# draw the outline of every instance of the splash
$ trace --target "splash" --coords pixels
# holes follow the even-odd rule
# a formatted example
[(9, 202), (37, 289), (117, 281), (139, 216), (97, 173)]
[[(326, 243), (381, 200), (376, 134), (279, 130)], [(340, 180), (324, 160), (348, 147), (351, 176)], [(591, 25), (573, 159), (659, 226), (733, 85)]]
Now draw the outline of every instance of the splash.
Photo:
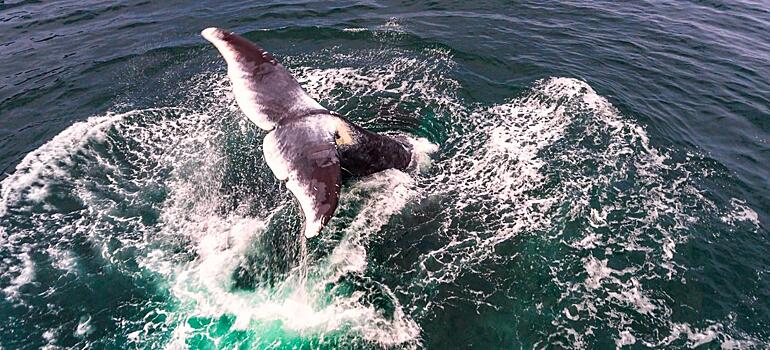
[[(417, 52), (397, 49), (344, 51), (324, 52), (286, 59), (309, 94), (368, 126), (413, 132), (414, 168), (404, 172), (391, 170), (349, 183), (343, 190), (338, 211), (322, 238), (309, 242), (301, 240), (295, 204), (261, 159), (261, 133), (241, 118), (222, 73), (204, 73), (189, 81), (189, 101), (174, 101), (173, 106), (97, 116), (78, 122), (26, 157), (3, 183), (0, 200), (0, 275), (4, 294), (21, 311), (25, 304), (54, 305), (49, 314), (27, 307), (20, 323), (31, 328), (39, 344), (52, 348), (64, 344), (82, 347), (140, 342), (148, 348), (212, 347), (217, 348), (421, 347), (427, 345), (423, 329), (464, 301), (479, 313), (516, 315), (510, 322), (517, 325), (519, 313), (541, 327), (533, 335), (540, 343), (573, 348), (589, 348), (603, 331), (618, 346), (694, 347), (719, 342), (728, 349), (763, 344), (727, 318), (687, 322), (675, 318), (677, 303), (654, 287), (688, 282), (688, 268), (678, 258), (706, 224), (761, 230), (757, 212), (737, 197), (724, 207), (702, 193), (690, 168), (675, 152), (655, 145), (641, 125), (621, 113), (586, 82), (569, 78), (546, 78), (505, 102), (486, 107), (457, 97), (462, 86), (451, 74), (459, 66), (447, 50), (427, 48)], [(114, 284), (114, 303), (76, 308), (61, 306), (80, 293), (91, 298), (103, 280)], [(72, 324), (46, 324), (46, 320), (76, 315)]]
[(120, 117), (109, 115), (108, 116), (94, 117), (84, 122), (77, 123), (70, 127), (39, 148), (25, 156), (12, 174), (0, 182), (2, 190), (0, 197), (0, 216), (6, 215), (9, 202), (17, 202), (22, 195), (34, 202), (41, 202), (49, 191), (49, 184), (43, 180), (47, 178), (66, 176), (62, 170), (62, 165), (67, 167), (71, 155), (81, 149), (90, 142), (96, 142), (103, 141), (107, 130)]
[[(550, 78), (536, 83), (529, 92), (504, 104), (466, 112), (475, 127), (472, 131), (450, 136), (450, 141), (458, 144), (456, 154), (435, 166), (440, 169), (428, 192), (451, 205), (439, 232), (443, 237), (441, 247), (425, 254), (416, 264), (414, 290), (430, 289), (438, 285), (451, 286), (467, 275), (493, 276), (497, 274), (493, 266), (530, 257), (502, 256), (498, 252), (519, 241), (533, 240), (533, 236), (555, 242), (564, 255), (554, 256), (555, 264), (550, 266), (550, 277), (557, 288), (556, 300), (550, 307), (554, 315), (550, 321), (555, 327), (542, 335), (551, 343), (577, 348), (586, 348), (593, 330), (610, 328), (621, 330), (616, 336), (617, 344), (628, 345), (637, 343), (667, 345), (678, 343), (684, 333), (689, 345), (696, 346), (714, 341), (733, 342), (736, 336), (752, 343), (751, 337), (712, 321), (702, 328), (676, 321), (671, 317), (673, 305), (650, 288), (650, 280), (671, 280), (681, 277), (687, 269), (676, 262), (677, 247), (688, 242), (699, 223), (721, 217), (723, 222), (755, 222), (754, 229), (759, 229), (751, 210), (734, 200), (728, 216), (714, 203), (702, 195), (685, 164), (676, 162), (667, 154), (656, 149), (643, 129), (621, 113), (583, 81), (566, 78)], [(484, 301), (497, 293), (480, 285), (477, 290), (463, 291), (458, 298), (472, 299), (477, 306), (496, 310), (498, 306)], [(660, 336), (636, 333), (629, 319), (651, 319)], [(432, 305), (429, 299), (417, 304)]]

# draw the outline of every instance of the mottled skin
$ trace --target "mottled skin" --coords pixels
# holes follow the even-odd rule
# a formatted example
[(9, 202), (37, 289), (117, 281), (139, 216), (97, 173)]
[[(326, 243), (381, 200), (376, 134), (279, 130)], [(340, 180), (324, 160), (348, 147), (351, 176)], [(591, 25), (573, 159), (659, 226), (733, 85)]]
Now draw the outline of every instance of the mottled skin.
[(307, 238), (317, 235), (333, 214), (338, 203), (341, 180), (343, 176), (364, 176), (390, 168), (405, 169), (411, 161), (411, 147), (408, 143), (368, 131), (346, 120), (342, 117), (326, 109), (308, 95), (286, 69), (270, 54), (255, 44), (240, 36), (217, 28), (203, 30), (202, 35), (216, 46), (228, 64), (228, 73), (236, 100), (244, 114), (259, 127), (270, 132), (265, 138), (263, 145), (266, 161), (278, 179), (285, 181), (287, 186), (299, 203), (305, 219), (303, 232)]
[[(392, 168), (403, 170), (407, 168), (411, 161), (411, 146), (408, 142), (399, 140), (386, 136), (373, 133), (354, 124), (346, 121), (350, 128), (351, 132), (354, 136), (355, 142), (348, 144), (341, 144), (336, 147), (341, 166), (344, 175), (353, 176), (364, 176)], [(337, 139), (339, 135), (334, 134)]]

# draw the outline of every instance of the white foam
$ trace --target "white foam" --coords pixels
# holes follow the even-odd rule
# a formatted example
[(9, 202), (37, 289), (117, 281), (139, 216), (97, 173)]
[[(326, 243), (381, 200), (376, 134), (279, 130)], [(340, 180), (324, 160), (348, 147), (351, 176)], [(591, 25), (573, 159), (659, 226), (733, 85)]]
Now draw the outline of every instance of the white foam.
[(41, 348), (44, 350), (52, 350), (59, 349), (62, 347), (60, 347), (55, 344), (57, 339), (57, 335), (58, 335), (56, 330), (55, 330), (50, 329), (45, 331), (42, 335), (43, 340), (47, 343)]
[(93, 327), (91, 324), (92, 319), (90, 315), (85, 315), (80, 317), (78, 324), (75, 330), (74, 335), (80, 337), (86, 336), (94, 331)]
[(64, 250), (54, 247), (49, 247), (47, 251), (52, 261), (52, 266), (60, 270), (64, 271), (68, 273), (77, 273), (77, 259), (71, 251)]
[[(344, 238), (335, 248), (325, 264), (332, 273), (327, 278), (327, 283), (336, 280), (345, 273), (354, 272), (363, 273), (366, 266), (366, 244), (370, 235), (378, 233), (389, 219), (418, 194), (414, 187), (414, 179), (407, 174), (393, 168), (370, 176), (359, 181), (350, 188), (343, 192), (342, 199), (347, 201), (371, 191), (363, 207), (347, 230)], [(362, 334), (364, 339), (376, 342), (384, 346), (390, 346), (417, 341), (421, 330), (416, 322), (406, 315), (396, 296), (385, 285), (379, 285), (388, 295), (395, 308), (391, 321), (382, 318), (371, 306), (366, 308), (372, 313), (360, 323), (355, 323), (352, 327)]]
[[(212, 217), (205, 224), (205, 230), (192, 237), (199, 240), (196, 244), (199, 258), (180, 271), (172, 288), (173, 293), (183, 300), (194, 301), (190, 315), (217, 317), (222, 314), (233, 314), (236, 318), (234, 328), (247, 329), (263, 322), (280, 321), (284, 329), (307, 335), (320, 334), (348, 327), (361, 335), (365, 339), (386, 345), (398, 344), (415, 339), (419, 334), (419, 329), (414, 322), (405, 317), (399, 307), (392, 321), (387, 320), (374, 308), (362, 303), (363, 294), (356, 292), (348, 297), (334, 297), (329, 304), (318, 304), (318, 298), (323, 298), (324, 286), (328, 283), (333, 283), (344, 273), (362, 273), (366, 266), (365, 251), (357, 242), (361, 237), (343, 240), (325, 262), (317, 262), (314, 272), (321, 274), (322, 280), (304, 279), (295, 272), (274, 289), (282, 292), (277, 295), (269, 290), (258, 290), (252, 293), (238, 293), (230, 289), (232, 271), (237, 267), (250, 244), (265, 226), (263, 220), (232, 217), (225, 221), (220, 218)], [(181, 344), (191, 329), (181, 330), (175, 335), (177, 344)], [(370, 217), (381, 217), (394, 207), (386, 204), (383, 208), (385, 213), (369, 212)]]
[(755, 340), (744, 340), (728, 339), (724, 339), (720, 345), (721, 349), (728, 350), (751, 349), (756, 348), (758, 344)]
[[(526, 193), (536, 188), (544, 181), (540, 170), (545, 164), (539, 156), (539, 152), (560, 140), (573, 119), (566, 112), (566, 106), (552, 101), (565, 98), (576, 98), (570, 91), (580, 91), (585, 84), (575, 80), (551, 79), (538, 85), (538, 93), (516, 99), (510, 102), (471, 113), (464, 123), (477, 123), (478, 130), (458, 136), (469, 139), (467, 149), (461, 150), (462, 156), (456, 156), (443, 165), (441, 173), (453, 174), (451, 179), (438, 178), (434, 190), (439, 193), (449, 190), (460, 197), (456, 207), (459, 211), (489, 198), (496, 203), (494, 207), (502, 212), (504, 224), (491, 235), (455, 238), (455, 243), (469, 239), (477, 241), (473, 244), (457, 244), (453, 245), (470, 251), (451, 253), (465, 256), (472, 261), (483, 261), (498, 243), (508, 240), (523, 229), (532, 230), (544, 227), (549, 222), (544, 215), (559, 198), (536, 198)], [(433, 276), (445, 281), (455, 278), (447, 275), (442, 277)], [(446, 268), (447, 273), (460, 270)], [(553, 94), (544, 100), (542, 94)], [(484, 141), (480, 147), (478, 137)], [(559, 89), (562, 85), (568, 88)]]
[(48, 193), (48, 183), (45, 179), (58, 176), (66, 176), (57, 162), (67, 162), (70, 155), (91, 141), (99, 142), (106, 136), (106, 132), (120, 116), (113, 115), (92, 117), (85, 121), (76, 123), (66, 129), (39, 148), (27, 154), (17, 166), (12, 174), (0, 182), (0, 217), (5, 215), (9, 202), (14, 202), (26, 191), (27, 199), (40, 202)]
[(350, 231), (363, 238), (372, 233), (379, 231), (391, 216), (403, 207), (416, 193), (413, 188), (414, 180), (410, 175), (395, 169), (389, 169), (370, 176), (357, 182), (350, 188), (343, 192), (343, 197), (354, 196), (360, 193), (376, 190), (376, 196), (368, 201), (366, 205), (351, 224)]
[[(672, 279), (683, 270), (675, 261), (678, 245), (688, 240), (685, 229), (697, 220), (683, 203), (689, 200), (697, 201), (716, 213), (720, 210), (694, 187), (686, 169), (676, 164), (672, 165), (666, 153), (654, 148), (644, 129), (627, 118), (583, 81), (566, 78), (550, 78), (536, 83), (532, 91), (507, 103), (469, 112), (463, 121), (476, 124), (456, 136), (459, 151), (447, 161), (437, 164), (439, 172), (429, 192), (457, 199), (452, 212), (462, 216), (466, 208), (486, 208), (479, 214), (489, 216), (476, 231), (438, 232), (449, 236), (443, 247), (423, 255), (418, 268), (425, 284), (450, 284), (462, 273), (476, 264), (494, 259), (495, 246), (523, 232), (540, 234), (546, 232), (555, 235), (547, 239), (563, 239), (562, 235), (575, 236), (573, 232), (553, 232), (553, 219), (568, 220), (586, 220), (587, 228), (565, 245), (589, 254), (582, 262), (585, 273), (583, 281), (575, 282), (574, 275), (564, 276), (559, 265), (551, 270), (553, 281), (562, 290), (561, 301), (568, 305), (554, 322), (561, 336), (566, 336), (574, 347), (585, 345), (585, 327), (572, 323), (584, 319), (601, 322), (609, 327), (629, 330), (618, 339), (619, 344), (635, 340), (625, 322), (638, 316), (627, 311), (644, 315), (662, 325), (672, 325), (669, 301), (646, 289), (646, 280), (651, 277)], [(628, 218), (624, 221), (629, 228), (622, 237), (605, 233), (611, 226), (611, 213), (618, 211), (647, 212), (640, 219)], [(639, 265), (618, 260), (622, 267), (610, 268), (611, 255), (625, 251), (640, 251), (657, 263)], [(601, 193), (623, 181), (635, 182), (630, 190), (614, 194), (624, 201), (608, 203)], [(754, 215), (737, 202), (733, 216), (752, 223)], [(712, 340), (711, 333), (699, 330), (690, 342), (696, 344)], [(542, 187), (555, 170), (559, 186)], [(595, 164), (596, 171), (584, 173), (586, 159)], [(443, 264), (439, 270), (435, 268), (436, 261)], [(627, 179), (628, 172), (636, 175)]]
[(398, 31), (398, 32), (403, 31), (402, 25), (397, 17), (391, 17), (384, 25), (383, 27), (389, 30)]
[(584, 267), (588, 275), (585, 282), (585, 286), (589, 289), (595, 289), (599, 288), (602, 280), (606, 278), (611, 276), (612, 273), (619, 273), (618, 271), (607, 267), (607, 260), (598, 260), (592, 256), (585, 260)]
[(438, 145), (432, 143), (425, 138), (415, 138), (409, 137), (407, 139), (412, 147), (412, 159), (410, 163), (410, 167), (414, 166), (419, 172), (424, 172), (431, 168), (432, 161), (431, 154), (435, 153), (438, 149)]
[(748, 222), (752, 224), (757, 228), (761, 227), (760, 226), (758, 213), (752, 209), (747, 205), (745, 201), (735, 198), (731, 198), (730, 203), (732, 210), (731, 212), (728, 212), (721, 218), (723, 222), (733, 225), (739, 222)]
[(622, 346), (632, 345), (636, 343), (636, 339), (632, 333), (628, 330), (624, 330), (620, 332), (619, 337), (615, 342), (616, 343), (616, 347), (619, 348), (624, 347)]
[[(310, 96), (320, 101), (328, 101), (331, 109), (339, 110), (350, 109), (355, 111), (357, 106), (348, 106), (351, 100), (347, 98), (339, 98), (342, 92), (359, 98), (387, 94), (398, 96), (399, 102), (417, 101), (422, 102), (429, 101), (440, 108), (437, 112), (448, 112), (451, 119), (464, 112), (465, 108), (452, 94), (461, 86), (458, 82), (444, 74), (443, 70), (450, 69), (454, 64), (449, 53), (439, 53), (424, 60), (400, 56), (398, 51), (392, 51), (396, 56), (388, 63), (359, 67), (346, 66), (331, 68), (298, 67), (291, 71)], [(361, 64), (361, 60), (370, 58), (365, 52), (348, 55), (339, 53), (334, 55), (335, 58), (352, 65)]]
[(28, 252), (25, 252), (18, 255), (21, 264), (11, 266), (7, 271), (3, 272), (3, 275), (15, 275), (7, 286), (2, 290), (10, 300), (16, 300), (20, 298), (20, 288), (28, 284), (33, 282), (35, 275), (35, 264), (32, 260)]

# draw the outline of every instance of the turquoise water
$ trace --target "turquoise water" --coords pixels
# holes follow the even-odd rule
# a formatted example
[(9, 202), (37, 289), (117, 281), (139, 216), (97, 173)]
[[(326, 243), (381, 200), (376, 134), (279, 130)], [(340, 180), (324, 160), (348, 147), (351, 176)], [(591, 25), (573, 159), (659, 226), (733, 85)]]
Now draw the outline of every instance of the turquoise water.
[[(706, 348), (749, 349), (770, 347), (770, 80), (770, 6), (761, 1), (683, 1), (675, 3), (548, 2), (230, 2), (226, 4), (194, 2), (7, 1), (0, 3), (0, 294), (0, 348), (283, 349), (400, 348)], [(220, 57), (197, 33), (208, 25), (232, 29), (267, 48), (292, 71), (306, 90), (324, 105), (375, 131), (406, 134), (419, 144), (419, 166), (406, 172), (393, 170), (345, 183), (337, 215), (318, 239), (301, 239), (299, 214), (288, 191), (273, 176), (260, 154), (263, 132), (247, 122), (235, 105)]]

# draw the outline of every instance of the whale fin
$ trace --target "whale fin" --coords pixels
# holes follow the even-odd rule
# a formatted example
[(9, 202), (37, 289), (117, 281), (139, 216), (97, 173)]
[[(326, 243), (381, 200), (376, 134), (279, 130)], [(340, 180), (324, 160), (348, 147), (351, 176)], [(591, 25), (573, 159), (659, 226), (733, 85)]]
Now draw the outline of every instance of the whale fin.
[(332, 216), (338, 203), (341, 179), (341, 168), (335, 145), (334, 132), (323, 126), (326, 118), (334, 118), (330, 116), (320, 116), (316, 118), (305, 118), (285, 124), (269, 133), (264, 139), (263, 148), (265, 160), (277, 178), (286, 181), (287, 187), (298, 201), (304, 215), (304, 235), (309, 238), (317, 235)]
[(272, 130), (278, 124), (284, 121), (315, 113), (324, 113), (329, 112), (305, 92), (292, 76), (273, 56), (263, 49), (250, 41), (236, 34), (217, 28), (208, 28), (200, 32), (202, 36), (216, 46), (228, 65), (228, 75), (231, 81), (235, 98), (240, 108), (247, 117), (259, 127), (265, 130)]

